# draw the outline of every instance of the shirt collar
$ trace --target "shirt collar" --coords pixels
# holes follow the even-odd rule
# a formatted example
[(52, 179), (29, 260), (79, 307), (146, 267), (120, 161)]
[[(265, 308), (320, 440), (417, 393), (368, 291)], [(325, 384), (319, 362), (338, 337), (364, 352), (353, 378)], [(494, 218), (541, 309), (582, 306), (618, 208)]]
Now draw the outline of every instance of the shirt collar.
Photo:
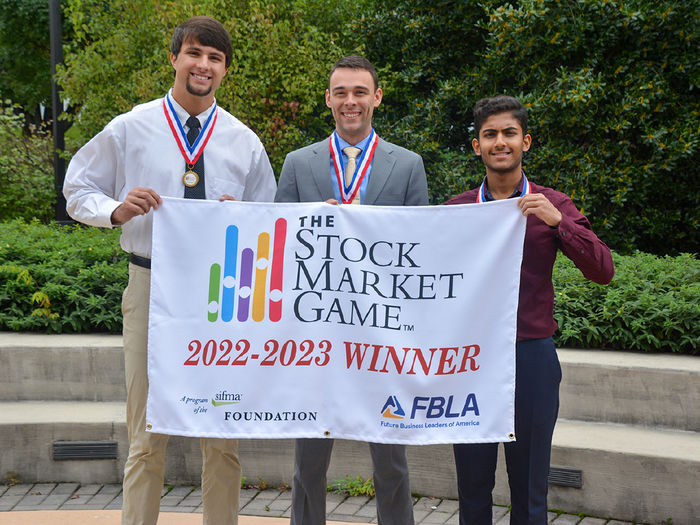
[[(178, 118), (183, 125), (184, 126), (186, 122), (190, 115), (174, 98), (172, 94), (172, 87), (169, 92), (170, 98), (169, 96), (173, 108)], [(200, 121), (200, 125), (204, 125), (206, 123), (207, 119), (213, 110), (216, 104), (215, 100), (205, 111), (197, 115), (195, 115), (198, 119)]]
[[(520, 197), (522, 194), (524, 183), (525, 178), (524, 177), (524, 172), (522, 173), (519, 184), (513, 192), (508, 198)], [(488, 180), (486, 176), (484, 179), (484, 197), (487, 202), (495, 200), (490, 191), (488, 185)]]
[(366, 137), (356, 144), (351, 144), (347, 142), (342, 138), (338, 135), (337, 135), (341, 153), (345, 147), (352, 146), (359, 148), (363, 151), (365, 150), (368, 144), (369, 139), (371, 135), (371, 129), (370, 132)]

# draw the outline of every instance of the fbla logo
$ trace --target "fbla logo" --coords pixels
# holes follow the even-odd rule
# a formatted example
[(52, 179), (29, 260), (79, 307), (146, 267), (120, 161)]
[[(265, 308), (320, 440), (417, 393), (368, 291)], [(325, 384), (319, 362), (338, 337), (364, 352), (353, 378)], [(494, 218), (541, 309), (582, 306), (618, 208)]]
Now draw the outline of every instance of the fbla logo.
[[(235, 310), (238, 322), (244, 322), (251, 318), (256, 322), (264, 321), (266, 314), (266, 296), (269, 300), (267, 315), (268, 319), (273, 322), (279, 321), (282, 313), (282, 298), (284, 253), (287, 225), (286, 219), (278, 218), (275, 224), (271, 247), (271, 237), (269, 231), (258, 234), (256, 251), (248, 247), (242, 249), (239, 257), (239, 230), (237, 225), (231, 225), (226, 228), (223, 279), (221, 264), (213, 263), (210, 268), (208, 302), (208, 321), (215, 322), (219, 317), (226, 323), (233, 319)], [(269, 293), (268, 290), (268, 272), (269, 274)]]
[[(415, 396), (412, 401), (409, 420), (413, 420), (421, 416), (427, 419), (454, 418), (463, 418), (470, 413), (474, 416), (479, 416), (480, 413), (475, 393), (470, 393), (466, 397), (463, 403), (455, 399), (455, 395), (443, 396)], [(403, 419), (407, 416), (396, 396), (389, 396), (381, 411), (382, 417), (392, 419)]]
[(381, 411), (382, 417), (386, 418), (397, 419), (402, 419), (405, 417), (405, 413), (398, 400), (395, 396), (389, 396)]

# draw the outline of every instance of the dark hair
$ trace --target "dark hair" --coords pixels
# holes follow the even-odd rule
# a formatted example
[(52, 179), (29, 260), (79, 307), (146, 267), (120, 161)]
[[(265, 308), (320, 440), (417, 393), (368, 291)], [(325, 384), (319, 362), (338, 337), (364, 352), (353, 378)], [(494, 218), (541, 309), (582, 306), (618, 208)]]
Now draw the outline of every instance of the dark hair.
[(183, 42), (193, 39), (198, 41), (201, 45), (215, 48), (225, 54), (225, 65), (227, 69), (232, 61), (232, 55), (233, 51), (229, 33), (219, 21), (213, 18), (206, 16), (196, 16), (185, 21), (176, 28), (172, 37), (170, 50), (176, 57), (179, 53)]
[(480, 130), (483, 124), (490, 116), (501, 113), (508, 112), (512, 113), (513, 117), (520, 123), (522, 130), (524, 136), (527, 133), (528, 117), (526, 108), (515, 97), (501, 95), (501, 96), (480, 99), (475, 105), (473, 112), (475, 135), (478, 139)]
[(376, 91), (378, 87), (378, 79), (376, 71), (372, 63), (362, 56), (353, 55), (342, 58), (335, 63), (332, 68), (329, 75), (329, 87), (330, 85), (330, 79), (333, 73), (339, 68), (362, 69), (366, 70), (371, 74), (374, 84), (374, 90)]

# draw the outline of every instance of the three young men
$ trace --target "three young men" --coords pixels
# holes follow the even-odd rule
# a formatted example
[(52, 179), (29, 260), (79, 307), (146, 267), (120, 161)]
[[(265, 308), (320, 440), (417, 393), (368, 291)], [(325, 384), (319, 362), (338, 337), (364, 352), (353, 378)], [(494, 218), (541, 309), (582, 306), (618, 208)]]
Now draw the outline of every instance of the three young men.
[[(333, 203), (376, 205), (428, 205), (426, 178), (421, 156), (380, 139), (372, 127), (373, 111), (383, 100), (373, 65), (361, 57), (345, 57), (332, 66), (325, 100), (334, 117), (335, 129), (330, 138), (290, 153), (284, 162), (276, 195), (274, 177), (263, 146), (253, 132), (216, 104), (214, 97), (233, 57), (229, 35), (220, 23), (208, 17), (194, 17), (178, 27), (173, 35), (170, 60), (175, 72), (174, 86), (164, 98), (145, 103), (114, 119), (73, 157), (63, 186), (70, 215), (81, 222), (100, 227), (122, 226), (121, 248), (130, 253), (129, 282), (123, 298), (125, 367), (127, 387), (127, 422), (130, 446), (124, 477), (123, 524), (156, 524), (164, 473), (164, 455), (168, 437), (146, 432), (145, 414), (148, 383), (146, 368), (152, 212), (161, 202), (161, 195), (191, 198), (293, 202), (327, 201)], [(512, 96), (480, 100), (474, 110), (476, 135), (471, 145), (483, 161), (487, 172), (483, 184), (452, 199), (447, 204), (482, 202), (516, 197), (527, 221), (521, 278), (516, 351), (516, 442), (505, 444), (512, 501), (512, 523), (546, 523), (547, 480), (552, 434), (558, 411), (558, 390), (561, 372), (551, 337), (555, 330), (551, 273), (557, 251), (561, 249), (591, 280), (607, 284), (613, 277), (612, 255), (566, 195), (530, 182), (522, 171), (522, 156), (531, 146), (526, 110)], [(202, 484), (205, 524), (236, 524), (241, 473), (235, 440), (202, 438), (203, 463)], [(326, 474), (333, 446), (332, 439), (298, 439), (296, 444), (291, 524), (315, 525), (325, 523)], [(454, 446), (459, 482), (460, 524), (490, 524), (498, 444), (471, 444)], [(411, 525), (414, 521), (404, 446), (371, 443), (379, 524)]]

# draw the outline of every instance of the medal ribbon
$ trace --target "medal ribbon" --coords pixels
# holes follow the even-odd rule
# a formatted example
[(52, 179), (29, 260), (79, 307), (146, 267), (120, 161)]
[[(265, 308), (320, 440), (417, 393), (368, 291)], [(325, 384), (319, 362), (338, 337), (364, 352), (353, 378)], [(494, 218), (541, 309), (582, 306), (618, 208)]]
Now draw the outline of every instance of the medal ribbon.
[[(479, 203), (486, 202), (485, 185), (486, 179), (485, 178), (479, 189), (476, 202)], [(523, 181), (523, 189), (520, 196), (526, 195), (531, 193), (531, 188), (529, 183), (523, 171), (522, 175)]]
[(356, 194), (360, 189), (361, 184), (372, 162), (374, 154), (378, 141), (378, 137), (372, 128), (367, 146), (362, 152), (356, 163), (357, 167), (349, 186), (345, 186), (345, 169), (343, 165), (338, 135), (335, 130), (329, 140), (330, 153), (341, 195), (342, 203), (347, 204), (352, 202)]
[(203, 151), (210, 138), (217, 120), (218, 108), (214, 102), (214, 110), (211, 112), (194, 143), (190, 146), (184, 129), (177, 116), (170, 97), (170, 92), (163, 98), (163, 106), (165, 115), (176, 142), (188, 166), (193, 166)]

